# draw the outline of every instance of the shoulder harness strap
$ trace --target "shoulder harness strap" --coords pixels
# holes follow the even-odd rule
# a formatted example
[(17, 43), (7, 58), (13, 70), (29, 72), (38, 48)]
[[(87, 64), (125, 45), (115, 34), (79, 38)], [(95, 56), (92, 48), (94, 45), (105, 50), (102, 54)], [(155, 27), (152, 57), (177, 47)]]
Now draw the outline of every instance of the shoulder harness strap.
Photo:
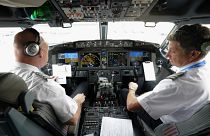
[(166, 79), (170, 79), (175, 80), (184, 75), (186, 72), (178, 72), (180, 73), (176, 73), (171, 75), (167, 77), (166, 78)]
[(43, 73), (39, 72), (32, 72), (35, 74), (40, 77), (46, 81), (49, 81), (47, 80), (51, 78), (51, 77)]

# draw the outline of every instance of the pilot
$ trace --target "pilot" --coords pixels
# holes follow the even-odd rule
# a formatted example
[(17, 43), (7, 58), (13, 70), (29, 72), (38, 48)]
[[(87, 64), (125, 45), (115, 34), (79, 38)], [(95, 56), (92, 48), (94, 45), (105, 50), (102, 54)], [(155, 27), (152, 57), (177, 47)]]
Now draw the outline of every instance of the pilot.
[(12, 72), (18, 75), (24, 79), (28, 87), (29, 91), (34, 91), (36, 95), (36, 99), (37, 101), (50, 104), (54, 110), (56, 115), (61, 122), (65, 124), (72, 125), (76, 124), (80, 116), (82, 103), (85, 101), (85, 96), (82, 92), (85, 90), (80, 87), (80, 92), (73, 98), (67, 96), (64, 88), (54, 80), (40, 71), (39, 69), (46, 65), (48, 58), (48, 45), (45, 41), (40, 35), (38, 31), (32, 28), (28, 28), (16, 34), (14, 38), (14, 47), (15, 57), (17, 62)]
[[(149, 125), (153, 129), (162, 122), (163, 123), (181, 122), (188, 119), (197, 111), (203, 106), (210, 100), (210, 73), (207, 69), (206, 62), (204, 59), (210, 48), (210, 30), (206, 27), (202, 26), (199, 24), (194, 24), (192, 25), (185, 25), (178, 29), (175, 33), (171, 34), (168, 38), (169, 42), (169, 48), (168, 52), (166, 56), (169, 60), (172, 65), (178, 67), (179, 70), (174, 74), (169, 76), (158, 83), (153, 90), (145, 93), (139, 96), (135, 94), (138, 87), (136, 83), (130, 81), (127, 97), (127, 109), (134, 112)], [(161, 121), (157, 122), (159, 118)]]

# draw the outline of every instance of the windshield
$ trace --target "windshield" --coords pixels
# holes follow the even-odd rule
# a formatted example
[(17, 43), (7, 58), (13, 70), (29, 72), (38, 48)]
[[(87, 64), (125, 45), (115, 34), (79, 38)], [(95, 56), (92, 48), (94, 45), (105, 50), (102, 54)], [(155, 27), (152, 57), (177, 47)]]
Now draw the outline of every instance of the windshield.
[[(151, 42), (161, 44), (167, 35), (174, 26), (174, 23), (164, 22), (157, 23), (155, 27), (146, 27), (144, 26), (144, 22), (109, 22), (108, 25), (107, 39), (112, 39), (117, 40), (124, 39), (133, 40), (137, 40)], [(99, 40), (100, 38), (99, 27), (99, 23), (97, 22), (76, 22), (74, 23), (73, 23), (71, 28), (62, 28), (50, 27), (46, 24), (42, 24), (36, 25), (33, 28), (37, 29), (49, 43), (49, 45), (54, 45), (67, 42), (72, 42), (82, 40)], [(152, 33), (152, 38), (151, 36)]]
[[(113, 39), (120, 40), (118, 39), (137, 40), (151, 42), (161, 44), (167, 35), (174, 26), (174, 24), (173, 23), (163, 22), (157, 23), (155, 27), (145, 27), (145, 26), (144, 22), (109, 22), (108, 25), (107, 39)], [(83, 40), (100, 40), (99, 23), (97, 22), (74, 22), (71, 28), (51, 27), (47, 25), (49, 24), (44, 24), (34, 25), (33, 28), (37, 29), (50, 46), (67, 42), (71, 42)], [(7, 71), (9, 66), (11, 66), (14, 62), (14, 58), (13, 47), (12, 47), (14, 35), (22, 30), (20, 27), (12, 27), (10, 28), (0, 28), (0, 59), (1, 65), (4, 67), (0, 67), (0, 71)]]
[[(132, 40), (137, 40), (151, 42), (161, 44), (171, 30), (174, 26), (174, 23), (164, 22), (157, 23), (155, 27), (145, 27), (145, 26), (144, 22), (109, 22), (108, 25), (107, 39), (112, 39), (117, 40), (121, 39)], [(100, 38), (99, 23), (97, 22), (74, 22), (71, 28), (51, 27), (48, 26), (48, 24), (44, 24), (34, 25), (33, 28), (37, 29), (50, 46), (67, 42), (71, 42), (83, 40), (99, 40)], [(13, 46), (12, 48), (14, 35), (18, 32), (22, 30), (20, 27), (13, 27), (9, 28), (0, 28), (0, 59), (1, 65), (4, 67), (0, 67), (0, 71), (7, 71), (9, 66), (13, 64), (14, 63), (14, 59)]]
[[(143, 22), (109, 22), (108, 27), (108, 33), (107, 38), (110, 39), (120, 39), (137, 40), (151, 42), (161, 44), (171, 30), (174, 27), (174, 23), (162, 22), (156, 24), (156, 27), (145, 27)], [(100, 39), (99, 28), (99, 23), (93, 22), (77, 22), (73, 23), (71, 28), (50, 27), (46, 24), (41, 24), (33, 26), (36, 30), (37, 29), (49, 44), (49, 46), (63, 43), (68, 42), (70, 42), (82, 40), (96, 40)], [(14, 62), (13, 44), (14, 35), (23, 30), (19, 27), (12, 27), (8, 28), (0, 28), (0, 64), (1, 62), (0, 72), (3, 71), (8, 71), (8, 67), (10, 67)], [(210, 55), (208, 54), (206, 58), (210, 61)], [(206, 25), (204, 26), (210, 27), (210, 25)]]

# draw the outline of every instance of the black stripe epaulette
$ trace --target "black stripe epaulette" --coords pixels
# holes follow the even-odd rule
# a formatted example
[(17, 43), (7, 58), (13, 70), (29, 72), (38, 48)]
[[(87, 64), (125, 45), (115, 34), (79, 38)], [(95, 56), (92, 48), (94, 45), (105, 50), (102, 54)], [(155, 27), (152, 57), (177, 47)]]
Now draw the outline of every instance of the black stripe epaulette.
[(167, 77), (166, 78), (166, 79), (170, 79), (175, 80), (180, 77), (184, 75), (186, 72), (180, 72), (173, 74)]
[(47, 80), (51, 78), (51, 77), (43, 73), (39, 72), (35, 72), (33, 73), (40, 77), (46, 81), (49, 81)]

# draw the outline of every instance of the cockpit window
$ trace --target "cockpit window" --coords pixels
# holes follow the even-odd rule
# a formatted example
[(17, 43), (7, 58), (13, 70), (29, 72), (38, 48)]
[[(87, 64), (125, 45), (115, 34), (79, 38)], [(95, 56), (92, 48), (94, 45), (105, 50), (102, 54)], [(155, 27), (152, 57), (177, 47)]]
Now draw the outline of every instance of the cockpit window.
[[(169, 41), (167, 39), (165, 43), (163, 46), (162, 46), (160, 50), (162, 55), (165, 56), (166, 56), (166, 55), (168, 51), (168, 45)], [(205, 58), (206, 62), (207, 60), (207, 64), (210, 68), (210, 53), (208, 53)], [(179, 69), (178, 67), (174, 66), (173, 65), (170, 69), (175, 72)], [(210, 24), (201, 24), (204, 26), (208, 27), (210, 30)]]
[[(145, 27), (144, 22), (109, 22), (108, 25), (107, 39), (120, 40), (120, 39), (133, 40), (137, 40), (151, 42), (161, 44), (167, 35), (174, 26), (174, 23), (164, 22), (157, 23), (155, 27)], [(51, 27), (50, 27), (46, 24), (42, 24), (36, 25), (35, 24), (33, 28), (37, 29), (49, 43), (49, 45), (54, 45), (63, 43), (68, 42), (72, 42), (82, 40), (99, 40), (100, 38), (99, 22), (74, 22), (71, 28)]]
[[(145, 26), (144, 22), (140, 22), (136, 21), (136, 22), (131, 21), (133, 22), (126, 21), (128, 22), (109, 22), (108, 24), (107, 39), (120, 40), (120, 39), (129, 40), (136, 40), (156, 43), (161, 44), (166, 37), (170, 31), (174, 26), (174, 23), (164, 22), (157, 23), (155, 27), (145, 27)], [(33, 28), (37, 29), (48, 43), (49, 43), (49, 46), (54, 45), (60, 44), (68, 42), (71, 42), (83, 40), (100, 40), (100, 30), (99, 26), (100, 26), (98, 22), (74, 22), (71, 28), (51, 27), (47, 25), (49, 24), (42, 24), (34, 25)], [(5, 66), (0, 68), (0, 71), (6, 71), (8, 70), (8, 66), (12, 64), (14, 62), (14, 58), (13, 47), (12, 48), (14, 35), (18, 32), (22, 30), (22, 28), (18, 27), (12, 27), (8, 28), (0, 28), (0, 61), (2, 66)]]
[[(136, 40), (156, 43), (161, 44), (174, 25), (173, 23), (165, 22), (161, 22), (156, 24), (156, 27), (145, 27), (144, 22), (133, 22), (126, 21), (128, 22), (109, 22), (108, 24), (107, 39), (119, 40), (120, 39), (132, 40)], [(48, 43), (49, 43), (49, 46), (69, 42), (84, 40), (99, 40), (100, 38), (100, 34), (99, 23), (97, 22), (74, 22), (71, 28), (51, 27), (47, 25), (49, 24), (42, 24), (34, 25), (33, 28), (37, 29)], [(14, 35), (18, 32), (22, 30), (20, 27), (11, 27), (9, 28), (0, 28), (0, 61), (2, 66), (5, 66), (0, 68), (0, 71), (7, 71), (9, 66), (13, 64), (14, 60), (13, 46), (13, 41)]]
[(165, 22), (161, 22), (157, 23), (155, 27), (146, 27), (144, 22), (113, 22), (108, 24), (108, 39), (125, 39), (138, 40), (143, 41), (156, 43), (161, 44), (171, 30), (174, 26), (174, 24), (173, 23)]
[(22, 30), (20, 27), (13, 27), (9, 28), (0, 28), (0, 62), (1, 66), (0, 68), (0, 72), (3, 71), (8, 71), (8, 67), (9, 67), (13, 64), (14, 60), (13, 45), (14, 35)]
[(99, 23), (97, 22), (74, 22), (71, 28), (53, 27), (48, 26), (48, 24), (42, 24), (34, 25), (33, 28), (37, 29), (48, 43), (49, 43), (49, 47), (51, 45), (61, 44), (63, 43), (76, 41), (83, 40), (96, 40), (100, 39), (99, 28)]

